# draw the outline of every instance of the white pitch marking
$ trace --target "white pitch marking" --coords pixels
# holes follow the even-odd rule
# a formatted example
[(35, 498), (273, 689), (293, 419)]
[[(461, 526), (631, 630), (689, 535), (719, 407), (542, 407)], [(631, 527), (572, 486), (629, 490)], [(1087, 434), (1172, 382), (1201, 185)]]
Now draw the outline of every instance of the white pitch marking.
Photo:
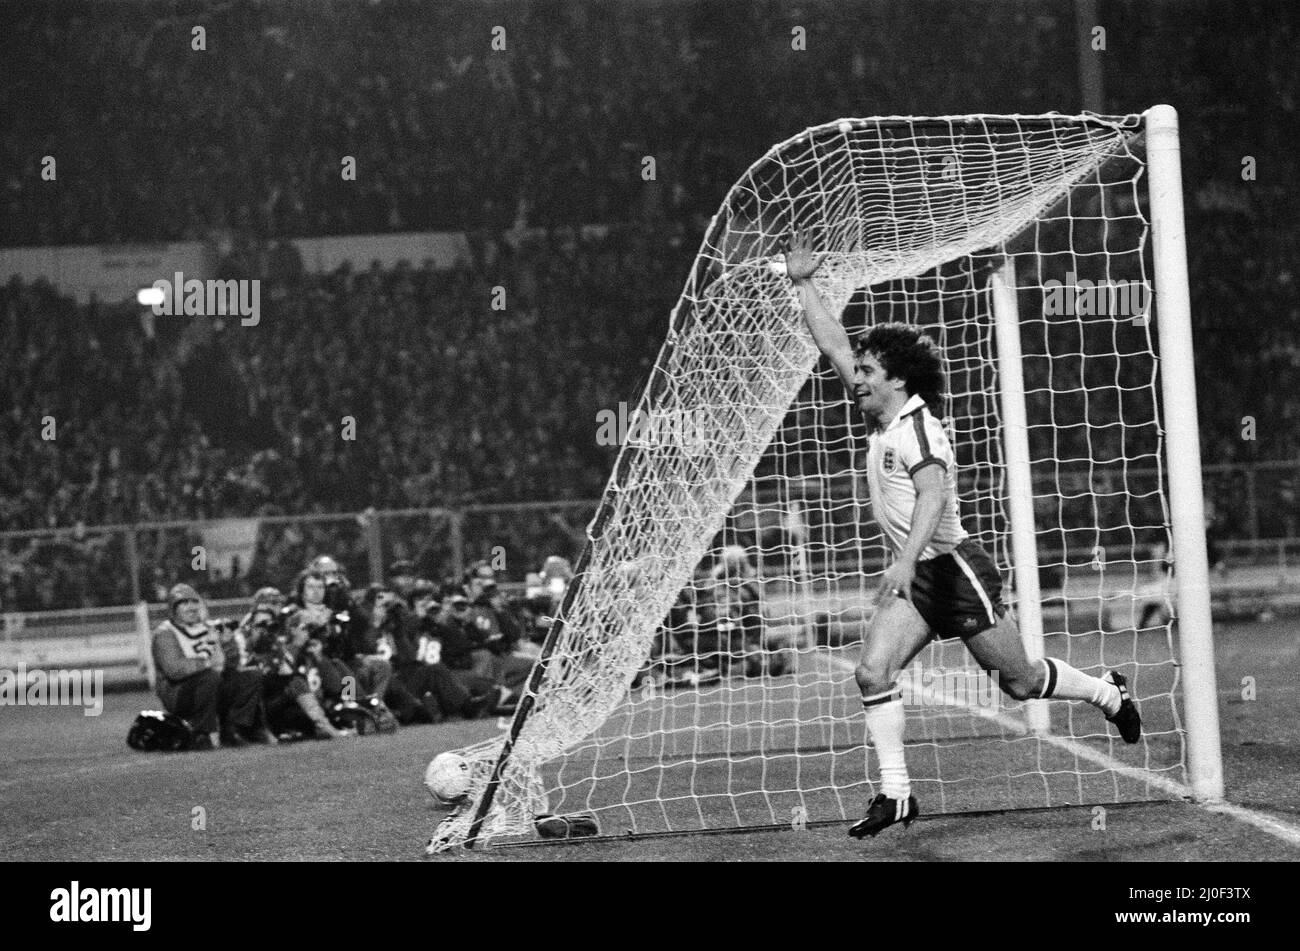
[[(1227, 802), (1196, 802), (1190, 787), (1140, 767), (1132, 767), (1074, 740), (1047, 734), (1036, 734), (1044, 741), (1127, 777), (1153, 785), (1174, 796), (1188, 800), (1194, 805), (1209, 812), (1228, 816), (1255, 827), (1292, 847), (1300, 849), (1300, 828), (1265, 814)], [(970, 707), (971, 712), (996, 721), (1006, 728), (1028, 734), (1026, 725), (1005, 714), (977, 707)], [(822, 655), (834, 666), (851, 673), (857, 666), (841, 657), (823, 651)], [(934, 688), (924, 688), (932, 693)]]

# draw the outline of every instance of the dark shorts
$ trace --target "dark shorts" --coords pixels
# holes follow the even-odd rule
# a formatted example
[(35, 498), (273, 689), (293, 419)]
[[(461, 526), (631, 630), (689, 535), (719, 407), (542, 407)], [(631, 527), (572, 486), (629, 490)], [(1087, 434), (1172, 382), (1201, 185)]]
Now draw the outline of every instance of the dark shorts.
[(936, 638), (969, 637), (993, 627), (1005, 612), (1001, 599), (1002, 584), (1001, 575), (992, 559), (977, 542), (968, 538), (950, 553), (918, 562), (912, 588), (912, 603), (927, 623)]

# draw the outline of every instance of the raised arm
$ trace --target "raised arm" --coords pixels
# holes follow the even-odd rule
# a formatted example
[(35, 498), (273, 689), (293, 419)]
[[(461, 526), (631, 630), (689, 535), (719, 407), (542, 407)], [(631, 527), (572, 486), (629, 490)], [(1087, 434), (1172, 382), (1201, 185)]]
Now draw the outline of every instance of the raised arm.
[(806, 323), (819, 350), (829, 359), (844, 385), (852, 394), (855, 390), (856, 363), (848, 335), (840, 321), (826, 306), (811, 279), (817, 269), (819, 262), (802, 237), (796, 236), (786, 257), (787, 273), (795, 287), (803, 310)]

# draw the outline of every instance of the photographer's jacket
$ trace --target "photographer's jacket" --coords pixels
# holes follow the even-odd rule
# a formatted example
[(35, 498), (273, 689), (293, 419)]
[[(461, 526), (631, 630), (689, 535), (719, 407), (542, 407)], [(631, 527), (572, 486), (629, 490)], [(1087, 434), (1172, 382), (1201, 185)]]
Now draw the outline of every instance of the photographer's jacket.
[(152, 637), (152, 653), (157, 674), (156, 690), (160, 698), (168, 709), (174, 704), (182, 682), (190, 677), (209, 669), (220, 672), (224, 664), (224, 656), (216, 629), (204, 623), (183, 627), (168, 619), (158, 625)]

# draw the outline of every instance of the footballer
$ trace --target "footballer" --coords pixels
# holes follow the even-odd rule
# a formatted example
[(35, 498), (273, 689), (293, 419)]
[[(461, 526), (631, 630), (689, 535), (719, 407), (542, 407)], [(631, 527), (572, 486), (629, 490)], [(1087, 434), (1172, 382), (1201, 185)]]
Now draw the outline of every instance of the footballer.
[(795, 236), (786, 255), (786, 268), (804, 311), (806, 323), (818, 348), (829, 360), (870, 428), (867, 472), (873, 513), (894, 556), (875, 593), (876, 610), (866, 633), (855, 675), (865, 712), (867, 734), (880, 760), (880, 792), (872, 799), (865, 816), (848, 830), (853, 837), (873, 836), (894, 823), (910, 824), (920, 812), (911, 790), (904, 750), (904, 708), (896, 678), (932, 638), (960, 638), (983, 670), (997, 673), (998, 686), (1012, 698), (1082, 700), (1101, 710), (1127, 743), (1137, 743), (1141, 734), (1140, 716), (1121, 674), (1110, 670), (1102, 679), (1088, 675), (1057, 659), (1028, 660), (1016, 625), (1001, 601), (1001, 575), (990, 557), (962, 527), (957, 504), (955, 458), (943, 426), (930, 409), (939, 406), (944, 381), (939, 355), (933, 342), (914, 328), (896, 323), (874, 326), (853, 347), (840, 321), (830, 313), (811, 280), (820, 263), (803, 236)]

